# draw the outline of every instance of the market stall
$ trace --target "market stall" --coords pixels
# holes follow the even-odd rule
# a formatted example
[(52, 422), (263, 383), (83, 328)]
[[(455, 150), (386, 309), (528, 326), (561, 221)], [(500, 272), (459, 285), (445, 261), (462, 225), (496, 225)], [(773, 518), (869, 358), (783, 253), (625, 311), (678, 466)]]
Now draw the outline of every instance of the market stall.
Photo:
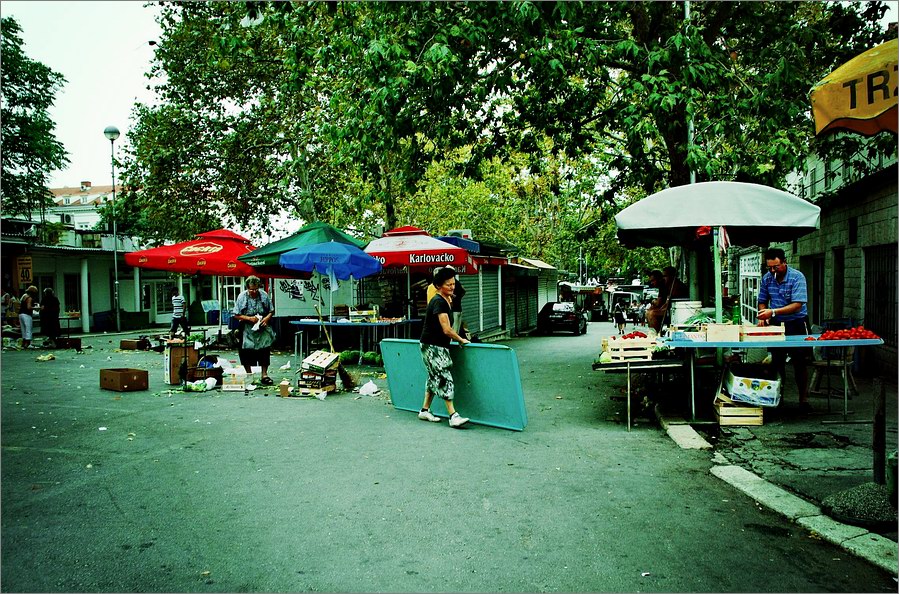
[(466, 249), (440, 240), (416, 227), (404, 226), (385, 232), (383, 236), (370, 242), (364, 251), (379, 260), (387, 273), (405, 273), (406, 280), (405, 319), (412, 319), (412, 272), (417, 272), (427, 278), (436, 267), (451, 265), (461, 274), (477, 274), (477, 269), (473, 257)]

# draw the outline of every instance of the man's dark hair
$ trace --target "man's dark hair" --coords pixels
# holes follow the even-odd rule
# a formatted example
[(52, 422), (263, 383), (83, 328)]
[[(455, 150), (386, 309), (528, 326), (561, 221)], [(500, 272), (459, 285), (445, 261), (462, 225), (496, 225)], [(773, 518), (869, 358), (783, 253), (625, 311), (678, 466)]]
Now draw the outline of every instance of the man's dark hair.
[(765, 251), (764, 256), (765, 260), (769, 260), (780, 259), (781, 263), (786, 263), (786, 259), (784, 250), (780, 248), (770, 248)]
[(434, 273), (434, 278), (433, 282), (434, 286), (439, 288), (441, 286), (448, 280), (455, 277), (456, 272), (453, 268), (449, 267), (444, 267), (437, 269)]

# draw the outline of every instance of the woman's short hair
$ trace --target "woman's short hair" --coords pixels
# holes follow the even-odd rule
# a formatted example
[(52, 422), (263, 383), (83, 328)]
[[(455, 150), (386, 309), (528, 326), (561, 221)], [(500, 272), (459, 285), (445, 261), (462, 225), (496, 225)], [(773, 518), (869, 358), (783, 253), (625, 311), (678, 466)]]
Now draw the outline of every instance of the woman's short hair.
[(44, 288), (43, 293), (45, 296), (49, 296), (53, 295), (53, 289), (49, 287), (45, 287), (47, 288)]
[(434, 286), (439, 288), (447, 281), (455, 277), (456, 273), (455, 269), (451, 267), (447, 266), (437, 269), (434, 273), (434, 277), (433, 282)]
[(261, 282), (260, 278), (254, 275), (246, 277), (245, 283), (245, 287), (248, 288), (251, 286), (261, 286)]
[(38, 295), (38, 290), (36, 286), (32, 285), (26, 289), (26, 292), (31, 294), (34, 295)]

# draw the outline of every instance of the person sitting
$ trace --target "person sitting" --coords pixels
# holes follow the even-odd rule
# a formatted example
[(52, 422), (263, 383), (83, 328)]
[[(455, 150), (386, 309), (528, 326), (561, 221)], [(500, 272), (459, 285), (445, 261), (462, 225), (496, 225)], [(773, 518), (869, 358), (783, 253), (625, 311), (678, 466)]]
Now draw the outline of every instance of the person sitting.
[(682, 281), (677, 278), (678, 276), (676, 268), (672, 266), (667, 266), (662, 270), (662, 274), (664, 281), (664, 285), (667, 290), (669, 303), (673, 299), (684, 299), (689, 297), (689, 289)]

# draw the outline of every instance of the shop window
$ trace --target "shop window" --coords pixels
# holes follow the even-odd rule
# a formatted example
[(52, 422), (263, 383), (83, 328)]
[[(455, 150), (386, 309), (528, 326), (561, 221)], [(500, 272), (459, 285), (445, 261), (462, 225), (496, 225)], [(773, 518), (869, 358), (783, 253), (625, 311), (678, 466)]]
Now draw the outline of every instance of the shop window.
[[(64, 296), (62, 305), (66, 311), (80, 311), (81, 307), (81, 286), (79, 274), (64, 274), (63, 293)], [(90, 312), (82, 312), (82, 316), (86, 315)]]
[(858, 216), (854, 217), (850, 217), (848, 220), (848, 245), (856, 245), (858, 241)]

